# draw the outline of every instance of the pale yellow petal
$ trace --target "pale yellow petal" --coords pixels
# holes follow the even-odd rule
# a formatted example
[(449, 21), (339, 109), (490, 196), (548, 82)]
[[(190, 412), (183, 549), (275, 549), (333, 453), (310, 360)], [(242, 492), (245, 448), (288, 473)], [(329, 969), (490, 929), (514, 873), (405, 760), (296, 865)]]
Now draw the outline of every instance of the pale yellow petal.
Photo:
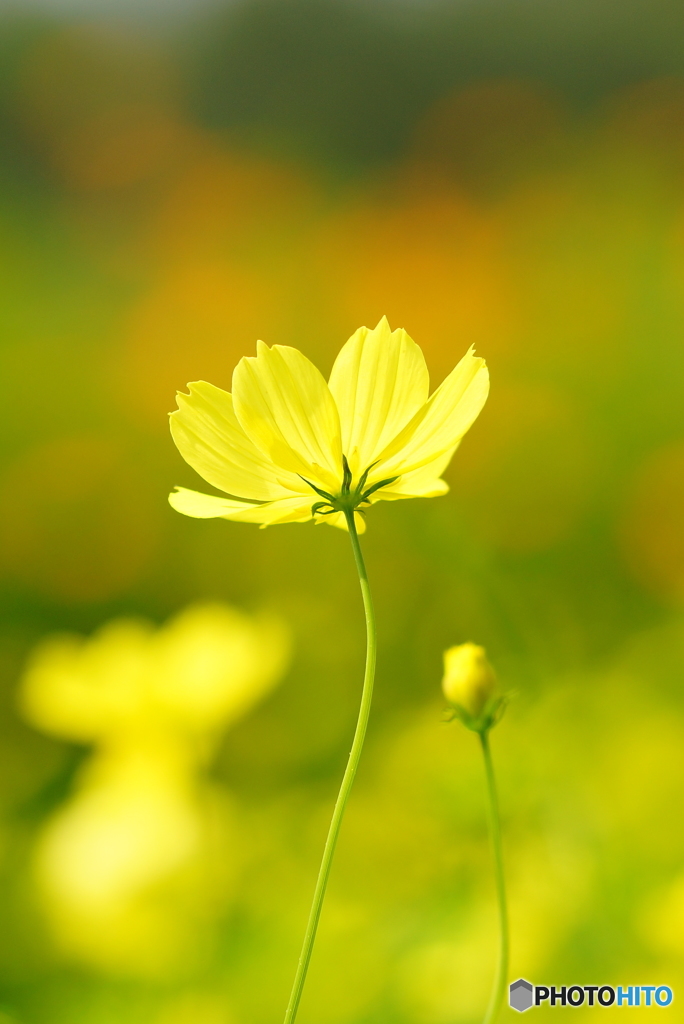
[(31, 722), (49, 733), (80, 742), (91, 742), (110, 732), (125, 729), (128, 721), (140, 711), (141, 698), (149, 668), (148, 653), (150, 640), (153, 633), (151, 625), (143, 621), (121, 619), (111, 621), (87, 641), (82, 637), (71, 635), (51, 636), (38, 645), (29, 660), (20, 695), (23, 712)]
[(426, 497), (439, 497), (449, 492), (449, 485), (440, 477), (447, 467), (458, 445), (425, 465), (401, 476), (392, 484), (380, 489), (371, 496), (371, 501), (384, 500), (397, 500), (405, 498)]
[(260, 508), (261, 506), (226, 498), (206, 494), (178, 486), (175, 491), (170, 494), (168, 499), (171, 506), (177, 511), (190, 517), (204, 519), (226, 517), (232, 517), (233, 514)]
[(205, 494), (180, 487), (169, 496), (169, 502), (175, 510), (195, 518), (223, 518), (239, 522), (253, 523), (264, 526), (288, 522), (303, 522), (312, 518), (311, 507), (318, 498), (314, 493), (311, 497), (299, 495), (261, 504), (253, 504)]
[(396, 489), (390, 488), (381, 490), (372, 496), (371, 500), (397, 500), (422, 497), (422, 498), (443, 496), (449, 492), (449, 486), (445, 480), (432, 478), (423, 485), (410, 490), (408, 488)]
[(481, 410), (487, 397), (489, 388), (489, 375), (484, 360), (474, 356), (471, 349), (430, 398), (424, 407), (388, 446), (382, 454), (380, 463), (369, 477), (371, 482), (398, 474), (403, 475), (421, 467), (453, 448), (469, 429)]
[(282, 499), (259, 507), (259, 511), (255, 511), (247, 518), (247, 513), (232, 518), (257, 523), (263, 528), (267, 526), (296, 522), (306, 522), (313, 518), (311, 510), (314, 503), (320, 499), (315, 493), (311, 497), (303, 499), (301, 495), (293, 498)]
[[(348, 532), (348, 528), (345, 514), (340, 512), (325, 516), (316, 515), (315, 519), (316, 525), (321, 525), (326, 524), (343, 530)], [(365, 517), (358, 512), (355, 512), (355, 522), (357, 533), (360, 534), (365, 533), (366, 527)]]
[(360, 328), (342, 348), (332, 369), (329, 386), (338, 407), (341, 426), (342, 446), (355, 476), (363, 471), (377, 459), (382, 451), (427, 401), (429, 392), (429, 375), (422, 352), (403, 329), (392, 332), (384, 316), (375, 329)]
[(188, 383), (189, 394), (180, 393), (176, 396), (179, 409), (170, 416), (170, 425), (173, 438), (182, 456), (197, 473), (213, 486), (230, 494), (252, 499), (266, 501), (288, 496), (294, 491), (301, 491), (305, 485), (297, 475), (280, 470), (256, 447), (243, 431), (234, 413), (232, 395), (204, 381)]
[(326, 382), (316, 367), (298, 349), (282, 346), (267, 347), (263, 342), (257, 342), (257, 356), (241, 359), (233, 374), (233, 397), (235, 412), (244, 431), (257, 447), (278, 466), (293, 473), (307, 477), (325, 489), (339, 489), (342, 478), (342, 455), (338, 412)]
[(209, 733), (216, 727), (222, 728), (243, 714), (275, 685), (287, 661), (290, 646), (288, 632), (278, 620), (265, 616), (251, 617), (219, 602), (189, 606), (156, 634), (151, 645), (156, 670), (151, 677), (152, 703), (156, 710), (170, 717), (176, 729)]

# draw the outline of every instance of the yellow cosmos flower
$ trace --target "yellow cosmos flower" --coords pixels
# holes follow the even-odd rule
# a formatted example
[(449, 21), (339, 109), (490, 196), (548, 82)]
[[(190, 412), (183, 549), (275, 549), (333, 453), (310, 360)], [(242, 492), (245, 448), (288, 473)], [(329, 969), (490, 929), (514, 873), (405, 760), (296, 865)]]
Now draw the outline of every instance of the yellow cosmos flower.
[(93, 747), (74, 779), (70, 797), (48, 818), (36, 839), (34, 869), (38, 890), (56, 941), (69, 956), (101, 970), (157, 979), (175, 977), (205, 945), (237, 878), (240, 844), (231, 824), (230, 806), (204, 773), (225, 729), (242, 717), (279, 682), (288, 661), (290, 642), (285, 626), (269, 616), (252, 617), (219, 603), (190, 606), (158, 630), (146, 621), (120, 619), (109, 622), (88, 639), (70, 634), (47, 637), (34, 651), (21, 684), (20, 697), (24, 717), (42, 732)]
[(360, 328), (340, 351), (327, 384), (318, 369), (296, 348), (257, 342), (257, 356), (241, 358), (233, 374), (232, 394), (203, 381), (188, 384), (189, 394), (178, 394), (178, 410), (170, 416), (172, 436), (183, 458), (209, 483), (231, 497), (218, 497), (178, 487), (168, 500), (177, 511), (196, 518), (222, 518), (262, 525), (306, 521), (313, 518), (346, 528), (345, 512), (355, 511), (357, 530), (363, 530), (362, 509), (377, 501), (443, 495), (449, 486), (440, 478), (459, 443), (480, 412), (488, 394), (488, 374), (484, 360), (469, 351), (430, 397), (427, 365), (421, 350), (403, 329), (392, 332), (385, 317), (374, 330)]

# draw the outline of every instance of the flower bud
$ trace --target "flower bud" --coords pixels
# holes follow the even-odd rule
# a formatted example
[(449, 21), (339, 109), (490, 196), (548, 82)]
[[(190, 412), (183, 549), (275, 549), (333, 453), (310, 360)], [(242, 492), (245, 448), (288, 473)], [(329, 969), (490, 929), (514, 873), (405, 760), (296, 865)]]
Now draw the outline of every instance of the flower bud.
[(443, 691), (449, 703), (459, 710), (464, 712), (473, 719), (479, 719), (496, 689), (496, 677), (493, 669), (488, 661), (483, 647), (468, 642), (448, 649), (444, 654), (445, 673), (442, 683)]

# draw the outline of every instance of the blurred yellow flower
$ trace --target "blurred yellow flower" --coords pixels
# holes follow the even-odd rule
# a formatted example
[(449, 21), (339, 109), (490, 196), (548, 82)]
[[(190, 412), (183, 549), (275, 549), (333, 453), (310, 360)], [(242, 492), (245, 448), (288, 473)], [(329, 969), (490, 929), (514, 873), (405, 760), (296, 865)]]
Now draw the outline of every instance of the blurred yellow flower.
[(289, 642), (283, 625), (276, 619), (250, 617), (222, 604), (205, 604), (187, 608), (159, 630), (144, 620), (113, 619), (89, 639), (67, 634), (47, 638), (32, 654), (22, 683), (21, 698), (26, 717), (42, 730), (76, 742), (120, 743), (124, 735), (138, 736), (162, 733), (204, 734), (223, 727), (237, 718), (274, 686), (285, 665)]
[(251, 618), (227, 606), (215, 604), (190, 607), (157, 631), (148, 622), (113, 620), (90, 639), (72, 636), (50, 637), (36, 649), (22, 682), (21, 697), (25, 717), (45, 732), (96, 747), (79, 772), (73, 797), (48, 820), (37, 843), (35, 869), (44, 904), (59, 946), (78, 959), (106, 969), (154, 976), (190, 963), (193, 948), (201, 946), (198, 934), (219, 910), (239, 859), (225, 797), (200, 774), (226, 725), (242, 715), (275, 685), (285, 666), (289, 644), (284, 627), (275, 620)]
[(360, 507), (381, 500), (439, 496), (449, 489), (441, 477), (460, 441), (478, 415), (488, 394), (488, 373), (484, 361), (469, 351), (430, 397), (428, 372), (422, 352), (403, 329), (392, 332), (384, 316), (375, 329), (359, 328), (336, 358), (328, 384), (314, 365), (297, 349), (257, 342), (257, 356), (241, 358), (233, 374), (233, 395), (203, 381), (188, 384), (189, 394), (178, 394), (178, 410), (171, 415), (172, 436), (183, 457), (208, 483), (236, 498), (213, 496), (178, 487), (168, 500), (177, 511), (196, 518), (222, 518), (266, 525), (305, 521), (317, 516), (335, 526), (346, 527), (345, 510), (356, 510), (357, 529), (363, 529)]
[(445, 672), (442, 684), (443, 691), (450, 704), (464, 712), (473, 719), (478, 719), (496, 690), (496, 678), (492, 667), (487, 659), (485, 649), (471, 642), (449, 648), (444, 654), (444, 666)]

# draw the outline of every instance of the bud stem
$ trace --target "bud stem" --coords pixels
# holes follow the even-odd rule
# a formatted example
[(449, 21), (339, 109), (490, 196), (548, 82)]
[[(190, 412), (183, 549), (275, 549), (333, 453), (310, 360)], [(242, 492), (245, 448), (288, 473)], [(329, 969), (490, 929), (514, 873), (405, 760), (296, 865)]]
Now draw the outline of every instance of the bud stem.
[(307, 974), (333, 858), (345, 809), (357, 770), (367, 729), (372, 697), (376, 658), (376, 630), (373, 603), (352, 509), (344, 509), (345, 515), (359, 578), (364, 606), (367, 634), (366, 659), (364, 679), (359, 714), (349, 757), (335, 805), (326, 841), (302, 948), (290, 998), (283, 1024), (294, 1024)]
[(493, 765), (489, 743), (488, 729), (484, 729), (478, 733), (480, 739), (486, 774), (488, 800), (488, 816), (494, 863), (500, 926), (499, 956), (493, 989), (483, 1024), (493, 1024), (500, 1012), (505, 993), (508, 971), (509, 949), (509, 930), (500, 821), (498, 798)]

